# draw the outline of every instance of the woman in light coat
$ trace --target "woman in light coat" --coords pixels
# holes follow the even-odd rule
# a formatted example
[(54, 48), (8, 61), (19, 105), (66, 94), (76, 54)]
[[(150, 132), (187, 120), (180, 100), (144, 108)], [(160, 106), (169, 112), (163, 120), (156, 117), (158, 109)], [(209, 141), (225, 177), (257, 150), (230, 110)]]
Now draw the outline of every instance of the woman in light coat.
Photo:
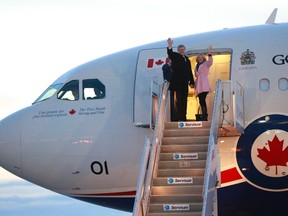
[(195, 70), (195, 78), (196, 76), (195, 85), (195, 92), (196, 96), (198, 96), (203, 116), (204, 116), (204, 120), (208, 120), (207, 106), (206, 102), (206, 98), (209, 92), (211, 92), (211, 88), (209, 82), (208, 76), (209, 70), (211, 66), (213, 63), (213, 58), (211, 52), (212, 48), (210, 45), (207, 50), (208, 52), (208, 60), (206, 60), (206, 58), (204, 54), (199, 54), (196, 59), (197, 64)]

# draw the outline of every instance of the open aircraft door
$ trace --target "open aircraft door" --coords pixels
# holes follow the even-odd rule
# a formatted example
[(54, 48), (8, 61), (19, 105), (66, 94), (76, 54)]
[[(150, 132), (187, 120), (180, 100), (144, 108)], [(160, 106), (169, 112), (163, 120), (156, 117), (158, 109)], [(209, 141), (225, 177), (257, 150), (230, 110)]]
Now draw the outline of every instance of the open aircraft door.
[(135, 82), (134, 105), (134, 114), (133, 118), (135, 126), (140, 127), (153, 127), (154, 124), (158, 106), (158, 97), (163, 80), (162, 66), (166, 63), (167, 59), (167, 51), (165, 47), (161, 49), (156, 49), (142, 50), (139, 52), (137, 65), (136, 70)]

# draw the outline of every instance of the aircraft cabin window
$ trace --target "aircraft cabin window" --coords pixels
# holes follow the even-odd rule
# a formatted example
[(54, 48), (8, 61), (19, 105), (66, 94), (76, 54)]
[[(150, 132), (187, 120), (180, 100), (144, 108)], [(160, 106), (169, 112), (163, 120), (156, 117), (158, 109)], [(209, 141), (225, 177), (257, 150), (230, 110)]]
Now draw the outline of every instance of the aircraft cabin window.
[(62, 85), (62, 83), (58, 83), (60, 84), (55, 84), (48, 87), (35, 101), (36, 102), (31, 103), (33, 104), (46, 100), (47, 100), (53, 96), (56, 91), (57, 93), (57, 91)]
[(259, 81), (259, 86), (260, 90), (264, 91), (268, 91), (270, 88), (270, 81), (268, 79), (264, 78)]
[(104, 98), (106, 93), (105, 90), (105, 85), (98, 79), (85, 79), (87, 80), (83, 80), (83, 99), (86, 100), (100, 99)]
[(278, 82), (278, 86), (280, 90), (284, 91), (288, 90), (288, 79), (286, 78), (280, 78)]
[(57, 97), (58, 99), (65, 100), (74, 101), (79, 100), (79, 82), (78, 80), (74, 80), (65, 84), (59, 91)]

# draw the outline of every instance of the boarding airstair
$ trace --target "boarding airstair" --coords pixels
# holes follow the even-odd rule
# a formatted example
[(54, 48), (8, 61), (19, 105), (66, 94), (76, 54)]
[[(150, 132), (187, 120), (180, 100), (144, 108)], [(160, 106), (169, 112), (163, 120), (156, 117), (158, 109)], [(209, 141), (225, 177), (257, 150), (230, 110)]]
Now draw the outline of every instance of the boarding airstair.
[(151, 189), (149, 210), (148, 211), (148, 216), (169, 215), (169, 216), (180, 215), (178, 216), (184, 215), (201, 216), (203, 204), (202, 192), (203, 188), (209, 136), (210, 122), (199, 122), (195, 123), (191, 122), (181, 123), (184, 124), (195, 124), (197, 127), (187, 128), (184, 125), (179, 127), (179, 122), (166, 122), (164, 128), (162, 142), (160, 149), (159, 161), (157, 166), (157, 170), (153, 179)]
[(218, 131), (219, 127), (223, 121), (223, 107), (225, 104), (223, 90), (225, 84), (218, 79), (214, 101), (213, 116), (211, 121), (171, 122), (166, 121), (167, 113), (168, 89), (169, 83), (164, 83), (160, 95), (158, 111), (152, 142), (146, 137), (144, 150), (133, 212), (133, 216), (189, 216), (217, 216), (217, 184), (220, 180), (218, 151), (217, 147)]

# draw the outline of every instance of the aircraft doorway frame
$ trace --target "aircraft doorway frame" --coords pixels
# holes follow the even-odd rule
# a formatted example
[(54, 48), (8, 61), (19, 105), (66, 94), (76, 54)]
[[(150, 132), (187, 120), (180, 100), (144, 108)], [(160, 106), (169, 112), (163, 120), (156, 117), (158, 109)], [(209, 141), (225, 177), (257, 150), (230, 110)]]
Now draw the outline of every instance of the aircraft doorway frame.
[[(162, 66), (167, 58), (167, 48), (158, 48), (154, 49), (140, 50), (138, 54), (138, 59), (135, 74), (133, 109), (133, 123), (136, 127), (151, 128), (155, 122), (156, 114), (157, 112), (156, 105), (158, 101), (157, 97), (159, 93), (157, 92), (155, 87), (151, 85), (151, 81), (160, 84), (164, 82), (163, 77)], [(222, 80), (230, 80), (231, 76), (231, 69), (233, 52), (231, 48), (213, 48), (212, 53), (214, 62), (210, 69), (209, 77), (212, 93), (208, 94), (206, 101), (208, 109), (208, 120), (211, 119), (213, 105), (215, 86), (216, 88), (216, 80), (223, 77)], [(196, 120), (195, 116), (198, 112), (199, 103), (197, 98), (194, 93), (194, 89), (189, 88), (187, 107), (187, 120)], [(195, 62), (196, 56), (201, 53), (207, 53), (206, 49), (189, 49), (186, 54), (191, 61), (193, 74), (194, 74)], [(221, 70), (224, 60), (220, 60), (222, 56), (226, 56), (225, 65), (226, 69)], [(153, 96), (152, 92), (157, 94)], [(170, 109), (167, 113), (170, 117), (169, 113)]]

